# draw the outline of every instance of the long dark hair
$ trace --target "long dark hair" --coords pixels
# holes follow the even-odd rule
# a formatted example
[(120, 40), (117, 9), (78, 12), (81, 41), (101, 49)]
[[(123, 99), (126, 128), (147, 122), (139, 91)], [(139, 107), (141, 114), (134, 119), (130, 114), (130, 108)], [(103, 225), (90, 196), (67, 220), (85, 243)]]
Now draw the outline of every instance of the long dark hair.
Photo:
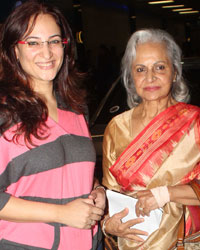
[[(48, 111), (47, 107), (40, 97), (31, 89), (29, 78), (20, 65), (15, 54), (15, 47), (17, 43), (28, 31), (29, 34), (33, 30), (38, 14), (48, 14), (53, 17), (60, 28), (62, 37), (69, 39), (69, 43), (64, 47), (64, 57), (63, 64), (54, 81), (53, 85), (55, 90), (61, 98), (63, 102), (69, 106), (70, 108), (79, 113), (84, 113), (85, 92), (79, 85), (79, 83), (82, 78), (82, 74), (78, 72), (75, 66), (75, 44), (70, 27), (62, 13), (54, 6), (35, 0), (29, 0), (18, 7), (9, 15), (2, 27), (1, 31), (0, 48), (1, 58), (0, 89), (0, 114), (3, 114), (3, 121), (0, 125), (0, 134), (3, 134), (3, 132), (14, 124), (18, 123), (17, 131), (11, 140), (18, 142), (19, 136), (23, 134), (26, 142), (32, 144), (31, 135), (38, 139), (43, 139), (45, 125), (48, 115)], [(30, 28), (28, 27), (30, 19), (33, 17), (33, 23)]]

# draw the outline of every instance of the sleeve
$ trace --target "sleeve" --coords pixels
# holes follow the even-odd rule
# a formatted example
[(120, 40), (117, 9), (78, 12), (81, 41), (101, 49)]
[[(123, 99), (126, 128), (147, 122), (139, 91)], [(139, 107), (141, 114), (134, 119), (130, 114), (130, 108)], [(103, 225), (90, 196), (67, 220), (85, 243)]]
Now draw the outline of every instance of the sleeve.
[(114, 190), (119, 192), (120, 191), (120, 187), (115, 178), (108, 169), (114, 164), (116, 160), (115, 143), (116, 126), (113, 120), (111, 120), (106, 129), (104, 134), (103, 145), (103, 178), (102, 182), (104, 186), (105, 186), (109, 189)]
[(192, 187), (192, 188), (196, 194), (198, 199), (200, 200), (200, 180), (196, 179), (195, 179), (193, 180), (188, 184)]
[(11, 196), (10, 194), (6, 192), (7, 188), (9, 184), (9, 175), (7, 170), (8, 160), (8, 152), (6, 152), (6, 149), (4, 144), (5, 138), (4, 140), (2, 136), (0, 136), (0, 210), (2, 210), (7, 203)]

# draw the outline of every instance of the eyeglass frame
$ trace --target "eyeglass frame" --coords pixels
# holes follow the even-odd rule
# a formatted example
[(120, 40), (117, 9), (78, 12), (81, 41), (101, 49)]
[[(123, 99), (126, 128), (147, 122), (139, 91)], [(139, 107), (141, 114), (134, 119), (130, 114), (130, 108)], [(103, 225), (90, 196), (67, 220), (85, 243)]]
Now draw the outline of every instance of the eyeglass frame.
[[(50, 47), (50, 43), (51, 41), (46, 40), (48, 41), (43, 41), (39, 42), (40, 46), (40, 50), (42, 47), (43, 49), (44, 43), (47, 43), (49, 48), (52, 48)], [(61, 39), (62, 43), (64, 46), (62, 48), (65, 48), (65, 45), (68, 44), (69, 42), (69, 38), (65, 38)], [(27, 44), (29, 47), (28, 43), (30, 42), (28, 41), (19, 40), (17, 43), (18, 44)]]

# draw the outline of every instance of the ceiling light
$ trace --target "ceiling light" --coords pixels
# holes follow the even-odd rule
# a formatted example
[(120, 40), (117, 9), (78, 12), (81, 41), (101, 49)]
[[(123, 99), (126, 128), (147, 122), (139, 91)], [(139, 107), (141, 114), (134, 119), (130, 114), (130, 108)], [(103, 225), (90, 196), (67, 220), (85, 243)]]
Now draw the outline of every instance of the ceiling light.
[(173, 0), (167, 0), (163, 1), (153, 1), (147, 3), (149, 4), (159, 4), (172, 3), (175, 1)]
[(192, 14), (199, 13), (199, 11), (182, 11), (184, 12), (179, 12), (179, 14)]
[(171, 5), (167, 6), (162, 6), (162, 8), (175, 8), (184, 7), (184, 5)]
[(191, 11), (193, 9), (191, 8), (185, 8), (181, 9), (174, 9), (171, 11), (175, 12), (186, 11)]

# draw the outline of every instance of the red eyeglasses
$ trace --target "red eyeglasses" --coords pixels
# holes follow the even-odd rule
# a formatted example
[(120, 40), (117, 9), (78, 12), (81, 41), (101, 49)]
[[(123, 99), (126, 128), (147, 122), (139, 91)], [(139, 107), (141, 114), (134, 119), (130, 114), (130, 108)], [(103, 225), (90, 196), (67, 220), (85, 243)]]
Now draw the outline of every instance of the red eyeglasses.
[(41, 49), (44, 45), (46, 42), (48, 46), (51, 49), (58, 49), (63, 48), (69, 43), (69, 39), (65, 38), (62, 39), (58, 38), (54, 38), (52, 39), (51, 39), (47, 41), (41, 41), (37, 39), (37, 40), (32, 39), (29, 41), (21, 41), (23, 40), (18, 41), (18, 44), (23, 44), (27, 45), (28, 48), (32, 49), (37, 50)]

